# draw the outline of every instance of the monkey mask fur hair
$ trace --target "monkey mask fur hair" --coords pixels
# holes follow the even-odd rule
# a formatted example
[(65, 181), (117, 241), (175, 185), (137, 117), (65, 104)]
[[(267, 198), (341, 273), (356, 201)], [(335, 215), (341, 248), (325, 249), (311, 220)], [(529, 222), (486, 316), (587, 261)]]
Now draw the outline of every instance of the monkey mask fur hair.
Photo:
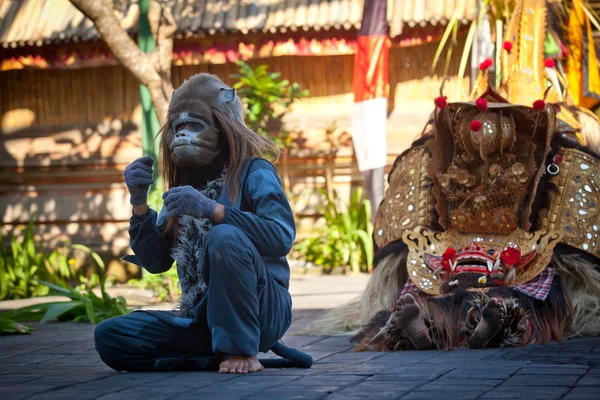
[(187, 80), (173, 93), (169, 107), (167, 121), (161, 130), (162, 135), (160, 146), (162, 165), (166, 190), (177, 186), (188, 185), (201, 190), (209, 181), (217, 179), (227, 168), (226, 185), (232, 200), (236, 198), (239, 190), (240, 180), (245, 160), (250, 157), (263, 157), (267, 155), (277, 158), (279, 151), (273, 141), (260, 136), (245, 125), (243, 118), (243, 105), (235, 90), (212, 74), (200, 73)]
[[(235, 203), (241, 188), (241, 177), (246, 160), (253, 157), (278, 156), (278, 149), (272, 141), (260, 136), (245, 125), (243, 118), (243, 105), (235, 90), (227, 85), (214, 75), (203, 73), (192, 76), (173, 93), (169, 107), (167, 120), (161, 131), (162, 135), (160, 145), (162, 169), (166, 190), (179, 186), (191, 186), (213, 200), (217, 200), (222, 189), (227, 188), (231, 201)], [(168, 217), (164, 235), (171, 243), (173, 259), (177, 261), (178, 274), (184, 291), (178, 308), (182, 315), (190, 316), (194, 306), (205, 293), (206, 287), (201, 277), (202, 253), (204, 239), (214, 223), (210, 220), (183, 215), (176, 218)]]

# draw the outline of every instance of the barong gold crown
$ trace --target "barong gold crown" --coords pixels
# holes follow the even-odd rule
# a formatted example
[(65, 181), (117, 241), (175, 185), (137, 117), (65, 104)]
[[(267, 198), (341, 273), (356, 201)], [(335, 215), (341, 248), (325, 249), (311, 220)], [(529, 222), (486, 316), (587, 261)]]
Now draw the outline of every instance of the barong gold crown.
[[(543, 2), (517, 2), (505, 29), (499, 64), (495, 69), (501, 79), (491, 79), (490, 68), (495, 64), (491, 58), (480, 63), (480, 72), (469, 98), (474, 101), (449, 103), (443, 93), (444, 82), (435, 103), (434, 137), (423, 144), (415, 145), (396, 160), (388, 179), (389, 188), (376, 216), (375, 225), (375, 242), (380, 247), (401, 239), (409, 247), (408, 270), (413, 281), (422, 291), (432, 294), (443, 293), (459, 274), (479, 276), (474, 285), (478, 291), (492, 285), (527, 283), (542, 271), (549, 262), (555, 245), (561, 243), (600, 258), (600, 160), (598, 155), (586, 148), (583, 131), (586, 127), (577, 114), (587, 113), (599, 128), (600, 121), (587, 110), (577, 106), (569, 86), (578, 80), (565, 79), (552, 58), (545, 59), (544, 42), (547, 36), (547, 4)], [(567, 63), (578, 62), (573, 51), (567, 56)], [(573, 46), (582, 46), (582, 40), (574, 37), (570, 41)], [(592, 46), (589, 58), (595, 62), (595, 52)], [(572, 16), (569, 21), (575, 24), (580, 20)], [(551, 147), (553, 138), (560, 139)], [(570, 36), (578, 30), (569, 29)], [(543, 177), (544, 187), (538, 187)]]
[[(436, 295), (451, 290), (457, 276), (463, 274), (480, 276), (470, 287), (481, 291), (493, 286), (523, 284), (536, 277), (549, 264), (555, 244), (562, 243), (600, 257), (599, 229), (600, 223), (600, 160), (580, 150), (558, 146), (553, 157), (548, 157), (551, 141), (555, 131), (555, 108), (542, 100), (534, 108), (509, 104), (491, 89), (474, 103), (439, 103), (434, 128), (434, 137), (422, 145), (413, 147), (397, 160), (389, 176), (389, 189), (375, 219), (375, 241), (380, 248), (392, 241), (402, 239), (409, 249), (407, 269), (413, 282), (425, 293)], [(549, 175), (544, 192), (546, 199), (533, 217), (531, 208), (537, 198), (539, 184), (543, 175)]]

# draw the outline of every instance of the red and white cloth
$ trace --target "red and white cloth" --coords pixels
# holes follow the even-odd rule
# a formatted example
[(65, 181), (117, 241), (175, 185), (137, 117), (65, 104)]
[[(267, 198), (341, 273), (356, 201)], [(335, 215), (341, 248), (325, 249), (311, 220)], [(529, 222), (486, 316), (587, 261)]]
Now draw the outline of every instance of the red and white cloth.
[[(535, 278), (528, 282), (523, 284), (512, 286), (511, 289), (518, 291), (526, 295), (534, 298), (538, 300), (544, 301), (547, 297), (555, 275), (556, 273), (554, 267), (548, 266)], [(418, 287), (413, 282), (409, 277), (404, 286), (401, 294), (414, 293), (419, 291)]]

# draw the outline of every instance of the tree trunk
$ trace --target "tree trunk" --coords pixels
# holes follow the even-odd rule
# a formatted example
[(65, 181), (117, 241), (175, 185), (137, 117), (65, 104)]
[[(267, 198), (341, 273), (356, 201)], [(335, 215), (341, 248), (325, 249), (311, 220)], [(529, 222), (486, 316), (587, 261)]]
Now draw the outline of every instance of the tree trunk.
[(156, 39), (157, 46), (155, 50), (150, 53), (143, 53), (122, 26), (114, 14), (111, 3), (107, 0), (70, 0), (74, 6), (93, 22), (100, 35), (119, 62), (126, 68), (144, 85), (149, 89), (160, 125), (166, 122), (168, 106), (173, 89), (171, 78), (171, 68), (173, 49), (173, 37), (176, 30), (175, 22), (166, 0), (151, 0), (148, 17), (153, 35)]

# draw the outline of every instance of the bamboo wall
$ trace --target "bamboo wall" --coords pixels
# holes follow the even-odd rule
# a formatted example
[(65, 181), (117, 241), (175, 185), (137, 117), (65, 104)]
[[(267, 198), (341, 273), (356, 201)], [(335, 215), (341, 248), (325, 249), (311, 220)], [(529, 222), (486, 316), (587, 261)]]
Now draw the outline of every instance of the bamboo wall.
[[(121, 256), (129, 251), (127, 230), (130, 211), (127, 192), (122, 180), (122, 171), (126, 165), (141, 155), (139, 87), (132, 75), (119, 66), (92, 69), (70, 70), (14, 70), (0, 73), (0, 113), (2, 129), (0, 139), (0, 210), (5, 231), (17, 232), (19, 226), (27, 221), (34, 207), (39, 210), (36, 220), (38, 231), (50, 245), (69, 239), (73, 242), (86, 244), (106, 254)], [(305, 142), (292, 156), (289, 163), (290, 184), (295, 193), (308, 192), (324, 185), (326, 145), (323, 140), (323, 128), (334, 120), (340, 131), (350, 131), (351, 120), (353, 56), (296, 57), (256, 60), (252, 63), (267, 63), (270, 71), (279, 71), (286, 79), (297, 82), (311, 93), (311, 97), (299, 102), (284, 120), (286, 128), (302, 132)], [(410, 144), (415, 135), (420, 132), (432, 109), (433, 98), (437, 96), (441, 79), (430, 74), (429, 63), (437, 47), (436, 43), (417, 47), (390, 50), (390, 113), (388, 139), (389, 163)], [(362, 182), (350, 145), (341, 149), (332, 167), (335, 188), (345, 195)], [(173, 81), (176, 88), (186, 78), (198, 72), (212, 72), (229, 82), (228, 76), (238, 69), (232, 64), (173, 67)], [(298, 200), (296, 207), (300, 237), (317, 213), (314, 198)], [(457, 71), (457, 60), (453, 58), (450, 71)]]

